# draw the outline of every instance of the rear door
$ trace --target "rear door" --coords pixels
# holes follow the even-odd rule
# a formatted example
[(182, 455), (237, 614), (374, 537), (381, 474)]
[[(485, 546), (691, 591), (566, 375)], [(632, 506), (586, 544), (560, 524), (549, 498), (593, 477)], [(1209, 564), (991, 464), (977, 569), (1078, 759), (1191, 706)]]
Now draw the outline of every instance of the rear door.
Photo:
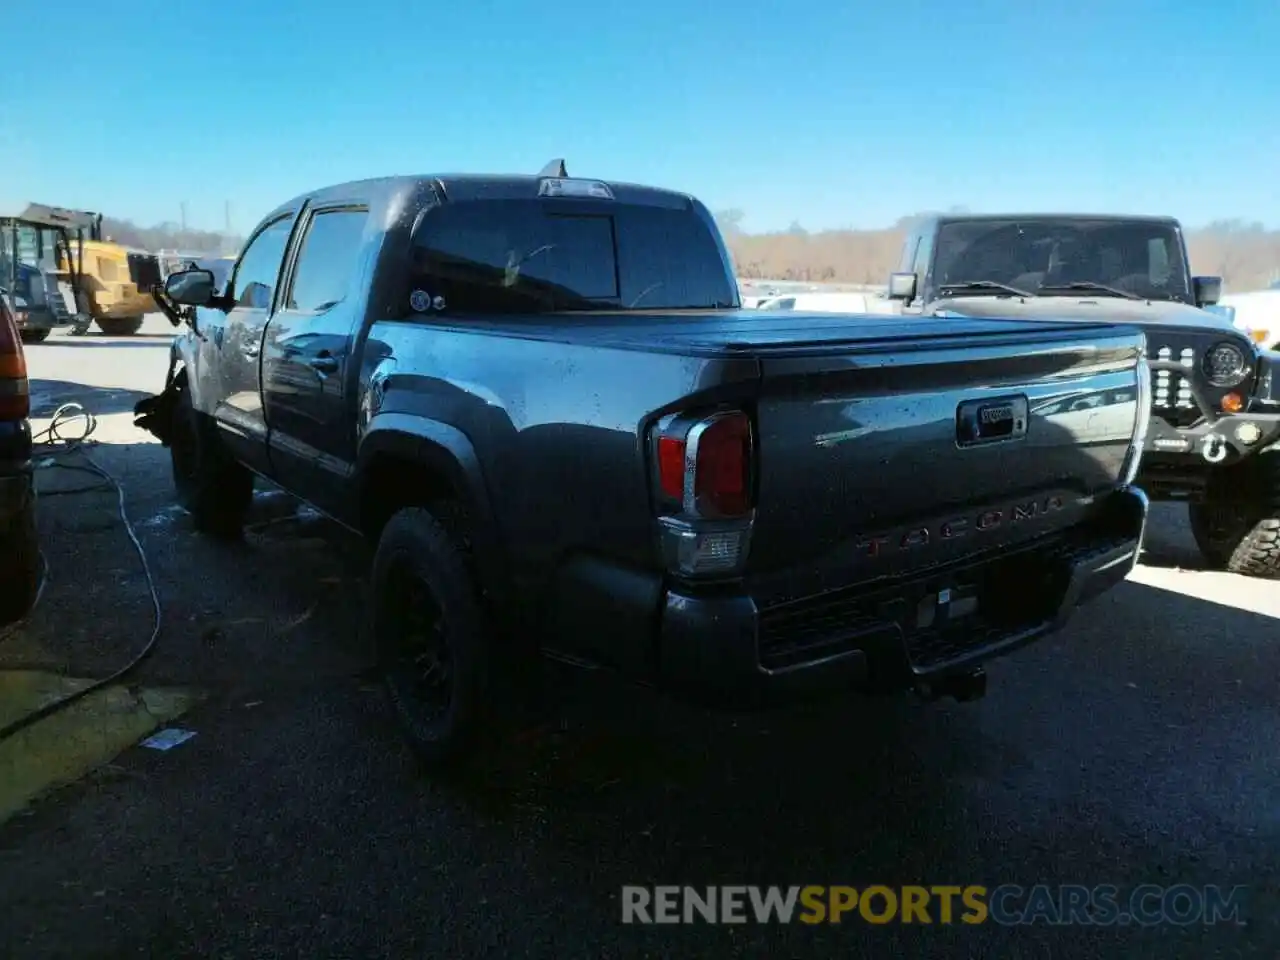
[(218, 310), (201, 310), (198, 317), (201, 336), (212, 345), (216, 377), (203, 380), (202, 387), (216, 391), (207, 401), (229, 447), (239, 459), (260, 472), (271, 474), (267, 448), (267, 434), (261, 392), (261, 350), (264, 331), (271, 316), (286, 251), (297, 219), (295, 212), (284, 212), (262, 224), (248, 243), (233, 272), (227, 291), (234, 299), (234, 307), (225, 314)]
[(287, 274), (277, 310), (268, 325), (263, 354), (263, 391), (273, 471), (282, 484), (324, 509), (338, 509), (337, 493), (352, 467), (355, 445), (355, 420), (347, 406), (356, 373), (351, 364), (354, 342), (363, 318), (364, 268), (380, 234), (370, 226), (367, 206), (354, 203), (338, 203), (312, 207), (303, 220), (297, 253)]

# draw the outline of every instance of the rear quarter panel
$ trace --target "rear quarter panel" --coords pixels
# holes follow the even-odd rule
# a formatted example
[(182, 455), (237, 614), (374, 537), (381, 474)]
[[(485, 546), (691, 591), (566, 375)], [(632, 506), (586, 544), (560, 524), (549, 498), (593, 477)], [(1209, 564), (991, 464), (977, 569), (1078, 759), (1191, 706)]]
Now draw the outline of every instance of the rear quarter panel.
[(653, 527), (643, 430), (649, 421), (686, 403), (751, 396), (758, 367), (753, 361), (709, 359), (485, 333), (459, 326), (412, 321), (375, 323), (365, 345), (359, 430), (364, 433), (390, 413), (453, 425), (468, 438), (478, 460), (500, 538), (517, 579), (536, 581), (552, 575), (557, 564), (579, 553), (601, 555), (645, 569), (654, 566)]

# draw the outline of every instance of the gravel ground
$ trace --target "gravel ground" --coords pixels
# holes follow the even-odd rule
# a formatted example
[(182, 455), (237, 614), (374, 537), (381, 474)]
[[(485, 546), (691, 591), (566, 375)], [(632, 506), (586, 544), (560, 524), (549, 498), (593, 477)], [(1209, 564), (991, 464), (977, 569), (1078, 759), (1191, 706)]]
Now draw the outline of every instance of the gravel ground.
[[(197, 539), (173, 508), (166, 452), (131, 427), (131, 403), (163, 381), (167, 325), (153, 320), (138, 340), (55, 338), (28, 351), (38, 412), (75, 399), (100, 414), (93, 457), (125, 483), (128, 511), (147, 550), (165, 610), (162, 643), (138, 680), (201, 686), (208, 698), (182, 722), (199, 735), (167, 754), (132, 749), (99, 774), (50, 796), (0, 830), (0, 924), (10, 957), (799, 956), (862, 955), (1073, 957), (1276, 956), (1280, 829), (1274, 687), (1280, 671), (1280, 591), (1274, 585), (1197, 571), (1180, 511), (1158, 508), (1146, 562), (1125, 585), (1081, 612), (1071, 628), (992, 667), (990, 695), (978, 704), (853, 703), (750, 718), (703, 713), (589, 676), (553, 675), (546, 723), (511, 741), (477, 770), (449, 780), (427, 778), (406, 753), (369, 682), (357, 632), (362, 554), (357, 546), (277, 493), (258, 497), (255, 520), (273, 520), (232, 549)], [(1099, 927), (908, 925), (634, 927), (620, 924), (621, 885), (685, 884), (1208, 884), (1249, 886), (1244, 926)], [(46, 499), (41, 521), (52, 578), (34, 625), (0, 651), (0, 663), (97, 674), (123, 663), (151, 632), (148, 589), (106, 492)], [(90, 476), (46, 469), (41, 488), (83, 485)]]

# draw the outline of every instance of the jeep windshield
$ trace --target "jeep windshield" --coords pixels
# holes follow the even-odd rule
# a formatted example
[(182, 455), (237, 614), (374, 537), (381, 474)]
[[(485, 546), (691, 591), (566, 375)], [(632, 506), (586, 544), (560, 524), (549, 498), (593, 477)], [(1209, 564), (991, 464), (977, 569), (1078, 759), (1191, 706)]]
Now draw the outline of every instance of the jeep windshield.
[(711, 310), (737, 307), (738, 295), (714, 232), (692, 211), (634, 204), (554, 200), (485, 200), (446, 203), (422, 218), (412, 241), (411, 290), (423, 292), (439, 308), (462, 313), (605, 311)]
[(1181, 301), (1194, 303), (1181, 237), (1175, 225), (1162, 221), (1074, 218), (944, 220), (938, 225), (935, 241), (932, 285), (944, 296), (991, 296), (995, 285), (1039, 296), (1078, 296)]

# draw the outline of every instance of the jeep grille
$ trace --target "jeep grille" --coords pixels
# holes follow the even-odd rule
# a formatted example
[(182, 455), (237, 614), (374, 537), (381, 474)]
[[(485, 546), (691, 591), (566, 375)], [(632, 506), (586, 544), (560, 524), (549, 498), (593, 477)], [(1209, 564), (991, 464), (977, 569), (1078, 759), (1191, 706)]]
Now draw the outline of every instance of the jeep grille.
[[(1201, 416), (1193, 400), (1188, 379), (1179, 373), (1166, 370), (1152, 370), (1152, 406), (1155, 413), (1173, 425), (1181, 426), (1193, 424)], [(1179, 344), (1175, 346), (1166, 344), (1157, 346), (1151, 354), (1154, 359), (1165, 361), (1175, 360), (1188, 370), (1188, 376), (1194, 376), (1199, 356), (1194, 348)]]

